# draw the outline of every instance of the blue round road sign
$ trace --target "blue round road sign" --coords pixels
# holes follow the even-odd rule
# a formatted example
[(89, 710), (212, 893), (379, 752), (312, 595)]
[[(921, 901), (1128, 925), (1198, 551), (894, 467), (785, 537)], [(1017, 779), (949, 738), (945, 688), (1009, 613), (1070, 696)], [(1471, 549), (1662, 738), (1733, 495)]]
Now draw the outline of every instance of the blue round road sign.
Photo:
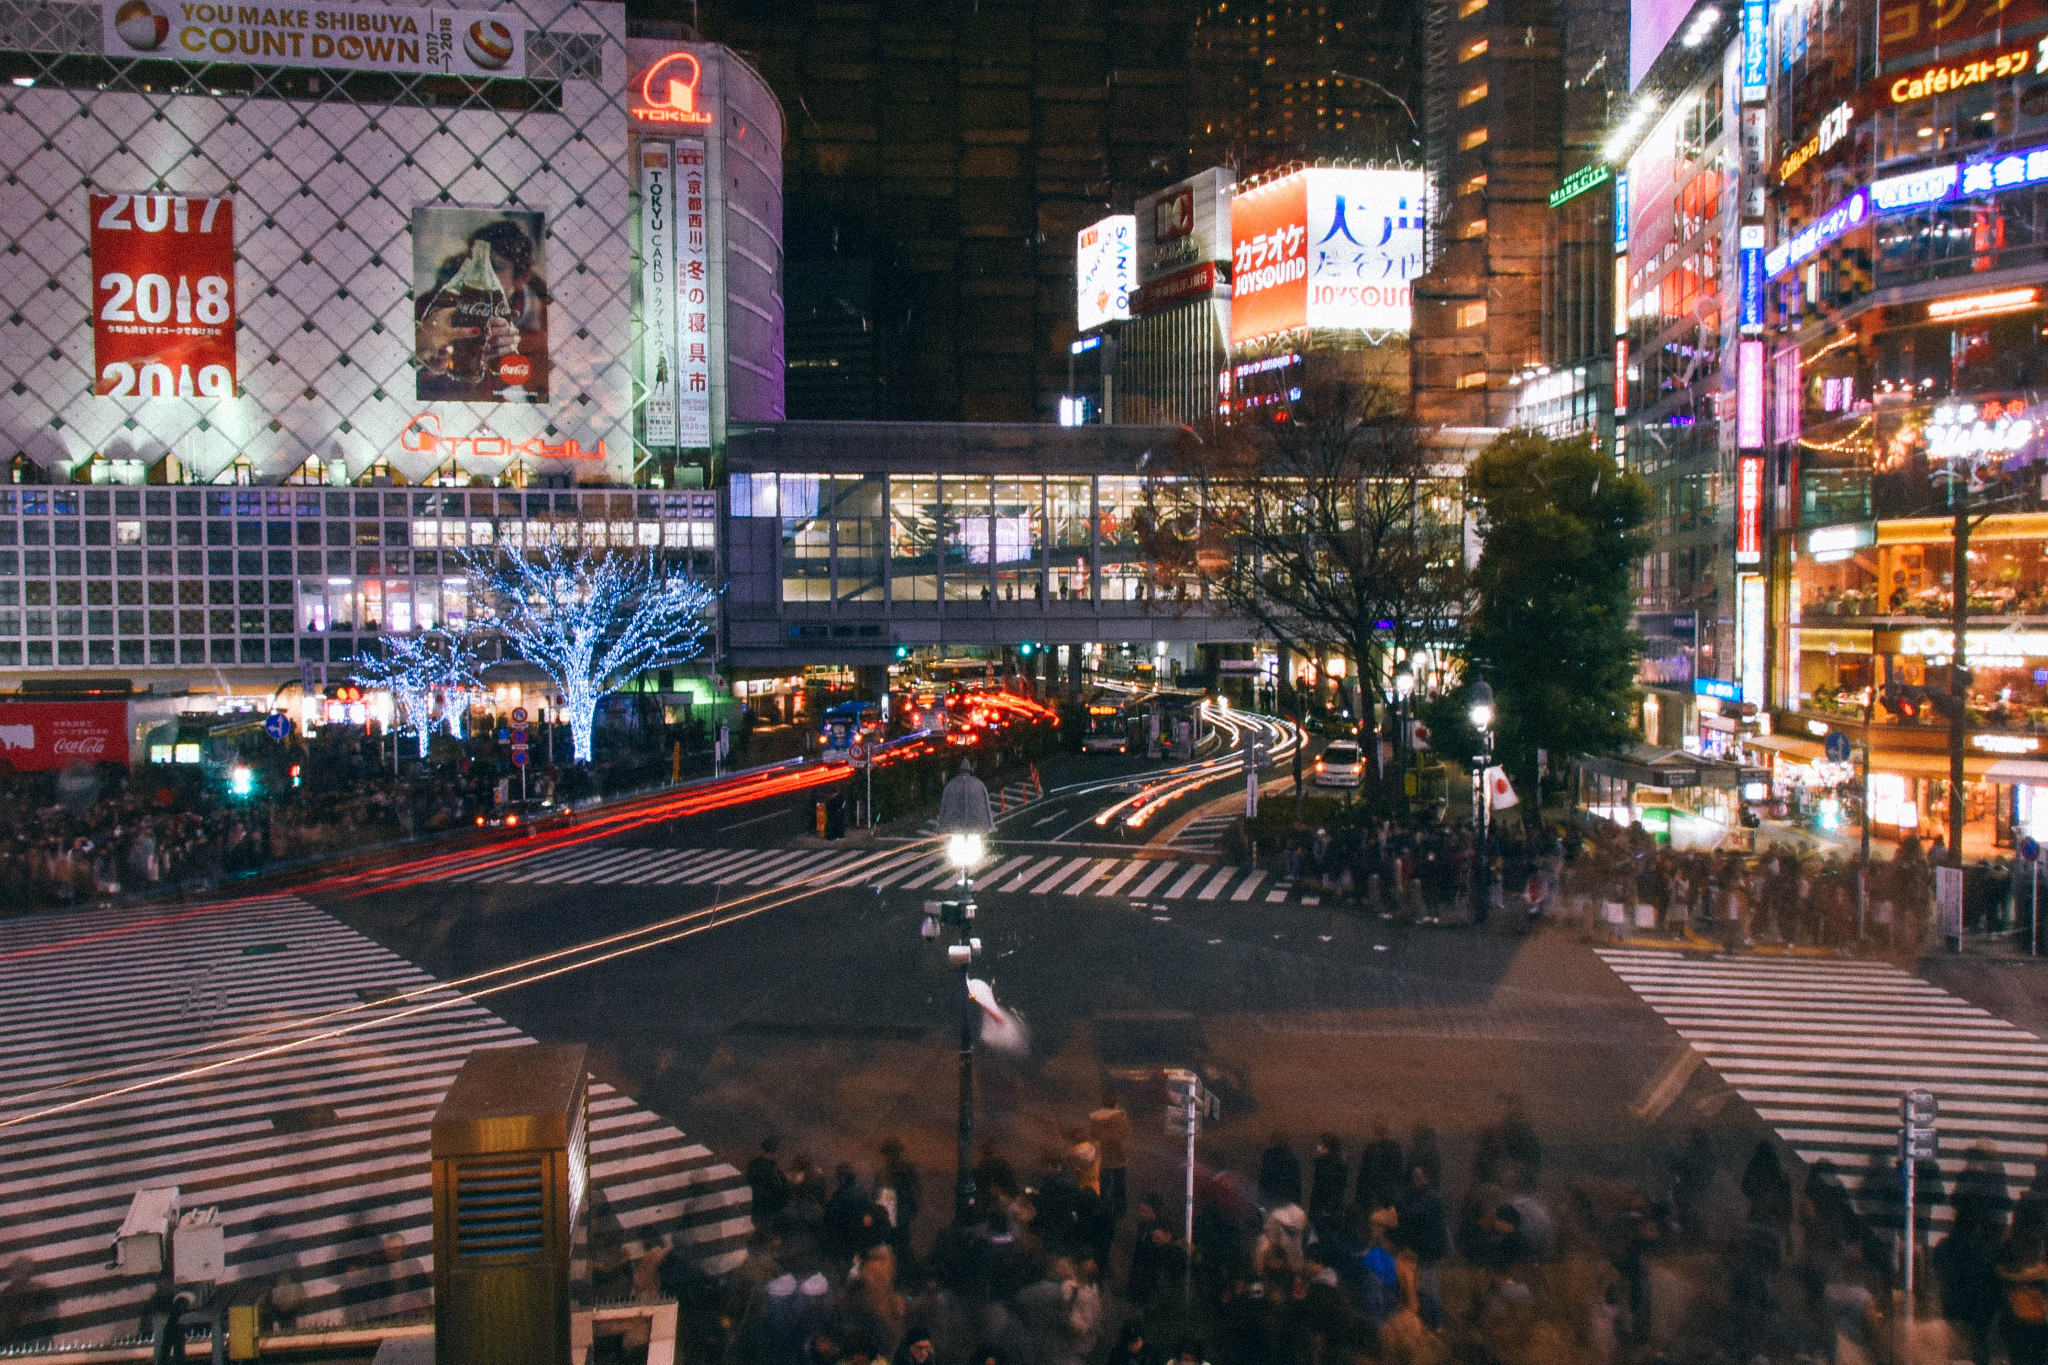
[(283, 741), (292, 734), (292, 722), (284, 713), (272, 713), (264, 723), (264, 730), (273, 740)]
[(1826, 737), (1824, 743), (1825, 757), (1832, 762), (1841, 763), (1850, 761), (1853, 746), (1847, 735), (1839, 731), (1831, 731)]
[(2030, 862), (2036, 861), (2040, 853), (2040, 847), (2037, 841), (2030, 836), (2022, 839), (2019, 845), (2019, 851), (2023, 860)]
[(515, 751), (512, 755), (512, 761), (515, 765), (522, 766), (526, 765), (528, 761), (528, 752), (522, 749)]

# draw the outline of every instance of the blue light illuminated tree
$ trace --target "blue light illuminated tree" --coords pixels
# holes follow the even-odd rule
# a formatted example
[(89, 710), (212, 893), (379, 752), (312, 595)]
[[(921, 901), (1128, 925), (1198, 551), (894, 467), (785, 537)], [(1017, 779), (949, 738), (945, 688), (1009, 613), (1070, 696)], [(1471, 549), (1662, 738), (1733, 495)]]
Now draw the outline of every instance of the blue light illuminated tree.
[(407, 637), (385, 637), (385, 653), (382, 657), (362, 656), (355, 660), (351, 680), (364, 687), (381, 687), (390, 691), (403, 717), (403, 728), (417, 733), (420, 757), (427, 758), (437, 708), (442, 716), (453, 717), (461, 693), (483, 687), (478, 672), (483, 641), (476, 634), (435, 628)]
[(603, 699), (647, 671), (685, 662), (700, 653), (709, 630), (707, 615), (714, 593), (689, 575), (668, 569), (651, 553), (549, 545), (466, 551), (462, 560), (494, 627), (511, 642), (520, 656), (546, 673), (560, 692), (571, 728), (575, 761), (591, 761), (597, 707)]

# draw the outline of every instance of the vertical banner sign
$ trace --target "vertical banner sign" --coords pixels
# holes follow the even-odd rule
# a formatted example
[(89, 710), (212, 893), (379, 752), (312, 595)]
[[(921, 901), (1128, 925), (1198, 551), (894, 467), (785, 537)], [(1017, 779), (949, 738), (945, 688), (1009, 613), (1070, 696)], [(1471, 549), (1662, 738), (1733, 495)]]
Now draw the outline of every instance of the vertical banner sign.
[(1614, 394), (1616, 415), (1620, 416), (1628, 412), (1628, 343), (1626, 338), (1620, 338), (1615, 343), (1616, 349), (1614, 383)]
[(1775, 358), (1776, 374), (1772, 420), (1774, 442), (1782, 444), (1798, 441), (1802, 433), (1801, 412), (1803, 393), (1800, 347), (1791, 346), (1779, 352)]
[(1764, 343), (1760, 340), (1744, 340), (1739, 343), (1737, 386), (1737, 446), (1744, 450), (1761, 448), (1765, 443), (1764, 400)]
[(678, 369), (679, 387), (677, 444), (682, 448), (705, 449), (711, 445), (709, 333), (708, 242), (706, 223), (706, 143), (699, 139), (684, 139), (674, 143), (676, 164), (677, 276), (676, 293), (679, 309), (681, 358)]
[(1740, 455), (1737, 462), (1736, 497), (1736, 564), (1753, 565), (1762, 563), (1762, 521), (1764, 490), (1762, 455)]
[(233, 397), (236, 385), (236, 335), (232, 200), (155, 194), (89, 195), (91, 268), (93, 276), (95, 394), (114, 397)]
[(1761, 333), (1764, 323), (1765, 247), (1763, 226), (1759, 224), (1745, 224), (1739, 230), (1739, 324), (1743, 334)]
[(643, 315), (643, 376), (648, 394), (643, 408), (644, 444), (650, 448), (673, 448), (677, 440), (676, 386), (679, 368), (676, 362), (678, 296), (675, 287), (675, 194), (673, 146), (666, 142), (643, 141), (640, 145), (641, 168), (640, 179), (641, 292)]
[(1765, 576), (1759, 573), (1739, 573), (1737, 577), (1738, 653), (1738, 675), (1742, 686), (1744, 699), (1762, 707), (1765, 703), (1765, 678), (1767, 647)]
[(1746, 104), (1763, 102), (1768, 98), (1770, 38), (1770, 0), (1743, 0), (1741, 102)]
[(1615, 230), (1614, 249), (1617, 254), (1629, 251), (1630, 225), (1630, 208), (1629, 175), (1625, 170), (1616, 174), (1614, 180), (1614, 226)]
[(1239, 343), (1308, 326), (1308, 176), (1297, 173), (1237, 194), (1231, 205), (1232, 262), (1232, 342)]

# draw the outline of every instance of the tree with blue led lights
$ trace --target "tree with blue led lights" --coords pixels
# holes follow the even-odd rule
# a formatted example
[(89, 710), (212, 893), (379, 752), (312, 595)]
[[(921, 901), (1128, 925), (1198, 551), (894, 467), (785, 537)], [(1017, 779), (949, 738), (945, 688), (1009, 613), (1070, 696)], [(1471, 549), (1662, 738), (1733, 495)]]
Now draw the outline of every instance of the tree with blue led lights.
[(703, 651), (714, 593), (689, 575), (668, 569), (651, 553), (549, 545), (465, 552), (463, 562), (493, 618), (491, 623), (526, 661), (541, 669), (559, 689), (571, 728), (575, 762), (591, 761), (597, 705), (644, 672), (686, 662)]
[(417, 733), (420, 758), (427, 758), (437, 710), (453, 724), (461, 694), (483, 687), (478, 672), (483, 641), (475, 634), (434, 628), (409, 637), (386, 637), (384, 655), (358, 657), (350, 680), (364, 687), (381, 687), (390, 691), (403, 719), (403, 728)]

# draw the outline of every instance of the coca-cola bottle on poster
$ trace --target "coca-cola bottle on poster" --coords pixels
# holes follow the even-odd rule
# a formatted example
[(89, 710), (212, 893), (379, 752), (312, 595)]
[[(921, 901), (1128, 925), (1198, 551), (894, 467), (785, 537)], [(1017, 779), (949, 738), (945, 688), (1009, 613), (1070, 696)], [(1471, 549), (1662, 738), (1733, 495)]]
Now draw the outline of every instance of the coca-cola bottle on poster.
[(429, 307), (451, 309), (451, 325), (461, 333), (452, 338), (448, 347), (448, 372), (454, 379), (477, 384), (491, 378), (489, 355), (490, 324), (494, 319), (511, 320), (512, 305), (496, 270), (489, 241), (478, 240), (471, 243), (469, 255), (457, 273), (441, 289)]

